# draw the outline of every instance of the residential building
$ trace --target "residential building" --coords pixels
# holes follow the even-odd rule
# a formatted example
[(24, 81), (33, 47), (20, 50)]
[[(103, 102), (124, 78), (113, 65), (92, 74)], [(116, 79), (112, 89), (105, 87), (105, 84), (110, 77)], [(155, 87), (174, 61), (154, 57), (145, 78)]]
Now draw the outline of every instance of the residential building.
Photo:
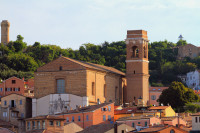
[(51, 115), (59, 113), (66, 112), (67, 110), (76, 109), (77, 106), (88, 106), (89, 104), (88, 98), (86, 97), (77, 96), (72, 94), (50, 94), (43, 97), (36, 99), (32, 99), (32, 116), (34, 117), (43, 115), (47, 115), (49, 114)]
[(153, 106), (151, 107), (149, 107), (148, 110), (154, 110), (161, 113), (160, 114), (161, 116), (159, 117), (171, 117), (176, 116), (176, 115), (175, 111), (170, 107), (172, 106), (156, 106), (158, 107), (154, 106), (156, 107)]
[(187, 76), (188, 75), (178, 75), (177, 77), (180, 79), (183, 84), (186, 84)]
[(136, 116), (126, 117), (120, 118), (117, 120), (115, 121), (118, 123), (123, 123), (133, 127), (133, 128), (137, 128), (135, 129), (140, 130), (142, 128), (148, 128), (150, 124), (151, 125), (157, 125), (161, 124), (161, 122), (160, 118), (153, 116), (144, 116), (140, 115), (142, 116)]
[(137, 132), (139, 133), (188, 133), (188, 131), (186, 131), (178, 127), (172, 126), (167, 126), (157, 125), (159, 126), (155, 126), (144, 129), (140, 131)]
[(192, 117), (192, 131), (190, 132), (195, 133), (199, 133), (200, 131), (200, 112), (196, 113), (195, 113), (191, 115)]
[[(149, 70), (148, 51), (148, 43), (149, 41), (147, 35), (147, 31), (141, 30), (129, 30), (127, 31), (126, 46), (126, 50), (127, 54), (126, 59), (126, 72), (127, 86), (124, 97), (126, 98), (126, 102), (135, 104), (139, 106), (144, 106), (149, 105)], [(140, 102), (138, 102), (139, 100), (140, 98)]]
[(125, 74), (118, 70), (113, 68), (95, 64), (76, 60), (61, 56), (53, 61), (37, 69), (37, 72), (35, 72), (35, 89), (34, 87), (35, 94), (35, 98), (40, 98), (50, 94), (65, 94), (63, 93), (71, 94), (83, 97), (84, 96), (88, 97), (90, 106), (96, 104), (99, 102), (103, 103), (104, 102), (114, 102), (117, 104), (123, 104), (123, 89), (126, 84)]
[(180, 117), (162, 117), (161, 119), (161, 123), (164, 125), (168, 124), (166, 125), (171, 125), (175, 126), (180, 125), (186, 126), (187, 124), (187, 122), (185, 120)]
[(168, 89), (168, 87), (150, 87), (149, 90), (149, 99), (150, 103), (149, 101), (150, 105), (159, 106), (159, 102), (156, 101), (159, 99), (159, 98), (163, 90)]
[(32, 78), (33, 79), (29, 79), (25, 82), (25, 86), (24, 95), (28, 97), (32, 97), (33, 99), (34, 95), (34, 79)]
[(25, 86), (24, 85), (24, 80), (20, 79), (16, 77), (12, 77), (10, 78), (9, 78), (5, 80), (1, 83), (0, 84), (0, 97), (5, 96), (11, 94), (19, 94), (24, 95)]
[(74, 110), (68, 110), (67, 112), (59, 114), (57, 114), (55, 115), (65, 119), (65, 123), (67, 124), (71, 122), (73, 122), (80, 126), (81, 128), (85, 128), (84, 129), (93, 125), (102, 124), (106, 124), (113, 123), (114, 119), (114, 103), (101, 103), (103, 104), (93, 105), (85, 107), (78, 108)]
[[(115, 133), (114, 130), (115, 130), (114, 128), (114, 124), (97, 124), (99, 125), (94, 125), (87, 128), (79, 132), (76, 133)], [(117, 133), (126, 133), (132, 131), (133, 131), (136, 129), (132, 127), (125, 124), (119, 123), (121, 124), (117, 124)]]
[[(1, 101), (1, 105), (0, 118), (1, 119), (7, 122), (9, 122), (15, 125), (17, 125), (19, 124), (18, 121), (20, 118), (24, 122), (23, 119), (26, 118), (32, 117), (32, 99), (19, 94), (9, 94), (9, 95), (2, 97)], [(23, 127), (25, 123), (24, 123), (22, 125)]]
[(184, 46), (179, 46), (178, 49), (178, 54), (177, 58), (180, 59), (184, 59), (186, 57), (191, 57), (189, 58), (193, 59), (198, 56), (200, 55), (200, 48), (196, 46), (191, 44), (188, 44)]
[(189, 72), (187, 73), (187, 77), (186, 82), (187, 86), (192, 89), (199, 90), (200, 88), (200, 78), (199, 74), (200, 76), (199, 70), (194, 70), (196, 71)]
[(115, 121), (120, 118), (124, 117), (128, 117), (132, 116), (133, 113), (134, 115), (135, 111), (136, 113), (137, 107), (126, 107), (128, 108), (116, 109), (114, 111), (114, 121)]
[(64, 133), (76, 133), (83, 130), (84, 129), (80, 127), (80, 126), (73, 122), (72, 122), (70, 123), (69, 123), (65, 125), (64, 126)]
[(42, 132), (40, 133), (46, 132), (44, 133), (52, 132), (63, 133), (64, 131), (64, 119), (59, 117), (48, 115), (46, 116), (39, 116), (25, 119), (26, 123), (26, 131), (27, 133), (29, 132), (33, 133), (31, 132)]

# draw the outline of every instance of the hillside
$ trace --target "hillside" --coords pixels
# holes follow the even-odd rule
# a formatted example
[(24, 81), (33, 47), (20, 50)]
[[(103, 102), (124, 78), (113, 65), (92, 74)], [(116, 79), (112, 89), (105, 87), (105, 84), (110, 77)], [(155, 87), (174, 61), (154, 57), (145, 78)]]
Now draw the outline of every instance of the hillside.
[[(91, 44), (91, 43), (81, 45), (78, 50), (74, 50), (70, 48), (66, 49), (63, 49), (58, 46), (54, 45), (43, 45), (36, 41), (33, 45), (27, 46), (27, 43), (23, 41), (24, 38), (20, 35), (18, 35), (16, 41), (11, 41), (7, 46), (1, 45), (0, 47), (0, 51), (2, 51), (2, 55), (0, 58), (0, 78), (5, 79), (12, 76), (16, 76), (20, 78), (24, 77), (26, 79), (33, 77), (33, 73), (39, 67), (53, 60), (61, 55), (75, 59), (99, 64), (107, 66), (113, 67), (124, 72), (126, 71), (125, 61), (126, 57), (126, 45), (124, 41), (112, 42), (113, 43), (104, 42), (100, 45)], [(184, 60), (180, 61), (176, 59), (177, 53), (177, 49), (174, 49), (175, 46), (186, 45), (187, 43), (186, 41), (182, 40), (176, 43), (168, 42), (166, 39), (165, 41), (153, 42), (149, 44), (149, 56), (150, 82), (151, 86), (158, 86), (169, 85), (173, 81), (178, 80), (177, 75), (186, 73), (200, 66), (199, 62), (200, 58), (198, 57), (192, 60), (189, 58), (185, 58)]]

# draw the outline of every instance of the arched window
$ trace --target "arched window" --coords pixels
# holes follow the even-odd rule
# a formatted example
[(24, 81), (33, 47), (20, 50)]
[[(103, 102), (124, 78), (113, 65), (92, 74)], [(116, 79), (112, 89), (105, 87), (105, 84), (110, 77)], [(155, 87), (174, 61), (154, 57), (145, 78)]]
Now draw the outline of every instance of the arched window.
[(144, 51), (143, 49), (144, 53), (144, 57), (145, 59), (147, 57), (146, 52), (146, 47), (144, 45)]
[(137, 46), (133, 46), (132, 49), (133, 53), (132, 54), (132, 58), (139, 57), (139, 50)]
[(171, 131), (170, 129), (170, 133), (174, 133), (176, 132), (172, 129)]

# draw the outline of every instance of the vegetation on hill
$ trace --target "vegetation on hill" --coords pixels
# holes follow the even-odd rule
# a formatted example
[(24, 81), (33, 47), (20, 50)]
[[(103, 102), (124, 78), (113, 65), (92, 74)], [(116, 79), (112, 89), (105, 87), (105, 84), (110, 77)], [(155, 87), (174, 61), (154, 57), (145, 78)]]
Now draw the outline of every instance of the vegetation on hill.
[[(125, 64), (126, 56), (126, 45), (124, 41), (112, 42), (113, 43), (104, 42), (100, 45), (91, 44), (91, 43), (81, 45), (78, 50), (72, 50), (71, 48), (63, 49), (58, 46), (54, 45), (43, 45), (36, 41), (33, 45), (26, 46), (28, 45), (23, 40), (24, 38), (20, 35), (18, 35), (16, 41), (11, 41), (7, 46), (1, 45), (0, 48), (4, 55), (0, 57), (0, 62), (2, 67), (0, 67), (0, 78), (5, 79), (13, 75), (21, 78), (25, 76), (25, 79), (29, 78), (33, 76), (33, 72), (39, 67), (59, 57), (60, 55), (83, 61), (95, 63), (108, 66), (113, 67), (120, 70), (124, 72), (126, 71), (126, 62)], [(176, 46), (185, 45), (188, 43), (184, 40), (181, 40), (176, 43), (168, 42), (166, 39), (165, 41), (153, 42), (149, 44), (149, 52), (150, 84), (153, 86), (165, 86), (169, 85), (173, 81), (177, 81), (177, 75), (184, 74), (195, 69), (200, 66), (200, 56), (193, 60), (185, 57), (185, 60), (180, 61), (176, 59), (177, 51)]]
[[(185, 110), (184, 107), (185, 106), (187, 105), (187, 110), (190, 111), (194, 111), (193, 106), (190, 104), (194, 102), (199, 102), (200, 99), (198, 95), (191, 89), (186, 87), (180, 82), (173, 81), (175, 82), (172, 82), (168, 89), (164, 90), (163, 91), (158, 100), (160, 104), (168, 105), (168, 104), (172, 106), (178, 112), (183, 112)], [(196, 108), (198, 108), (197, 106)]]

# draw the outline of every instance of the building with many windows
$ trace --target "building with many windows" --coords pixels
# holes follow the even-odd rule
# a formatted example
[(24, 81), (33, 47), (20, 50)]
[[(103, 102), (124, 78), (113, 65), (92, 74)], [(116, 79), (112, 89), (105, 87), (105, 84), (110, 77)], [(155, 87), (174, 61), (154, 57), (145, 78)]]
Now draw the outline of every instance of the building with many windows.
[(163, 90), (168, 89), (168, 87), (150, 87), (149, 90), (149, 101), (150, 105), (159, 106), (159, 102), (156, 101), (160, 98), (159, 97), (161, 94)]
[(24, 118), (28, 118), (32, 117), (32, 99), (19, 94), (9, 94), (9, 95), (2, 97), (1, 102), (0, 115), (0, 119), (13, 124), (17, 126), (18, 126), (19, 131), (24, 131), (25, 123)]
[(103, 103), (101, 104), (88, 106), (86, 107), (80, 107), (74, 110), (68, 110), (68, 111), (64, 113), (57, 114), (55, 115), (65, 119), (65, 123), (67, 124), (73, 122), (80, 126), (80, 127), (85, 128), (92, 126), (92, 125), (103, 124), (113, 123), (114, 119), (114, 103)]
[(0, 84), (0, 97), (15, 93), (15, 94), (19, 94), (24, 95), (25, 86), (24, 82), (25, 81), (16, 77), (12, 77), (10, 78), (9, 78), (5, 80), (1, 83)]
[(188, 72), (187, 74), (186, 83), (188, 87), (192, 89), (199, 90), (200, 88), (200, 74), (199, 70), (194, 70), (196, 71)]

